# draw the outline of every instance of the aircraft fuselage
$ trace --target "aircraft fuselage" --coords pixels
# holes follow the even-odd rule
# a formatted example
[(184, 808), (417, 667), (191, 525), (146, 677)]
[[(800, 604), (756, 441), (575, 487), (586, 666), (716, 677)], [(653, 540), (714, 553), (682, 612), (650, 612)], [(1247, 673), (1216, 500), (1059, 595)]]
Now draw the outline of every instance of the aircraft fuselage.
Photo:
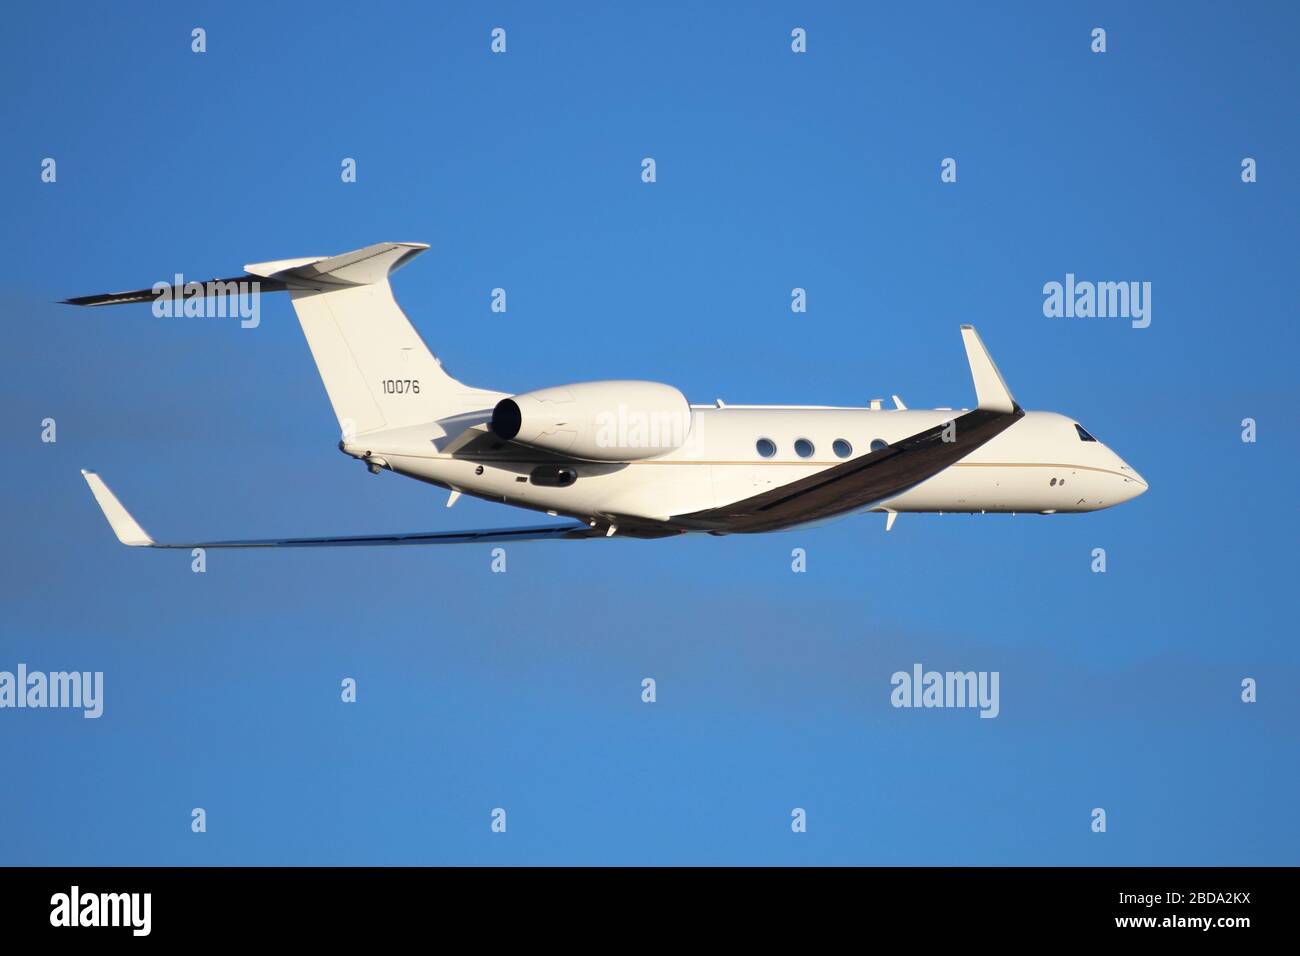
[[(852, 458), (948, 422), (959, 421), (964, 409), (885, 409), (723, 405), (691, 407), (689, 436), (683, 446), (657, 457), (627, 462), (584, 461), (543, 452), (522, 455), (520, 446), (485, 437), (448, 455), (437, 446), (450, 436), (438, 424), (369, 434), (343, 444), (348, 453), (377, 460), (392, 471), (490, 500), (591, 521), (638, 519), (663, 525), (666, 530), (700, 530), (674, 518), (733, 505), (824, 472)], [(892, 498), (863, 510), (906, 512), (967, 512), (1058, 513), (1094, 511), (1128, 501), (1147, 490), (1144, 479), (1109, 447), (1080, 431), (1073, 420), (1053, 412), (1027, 412), (1018, 421), (953, 465)]]

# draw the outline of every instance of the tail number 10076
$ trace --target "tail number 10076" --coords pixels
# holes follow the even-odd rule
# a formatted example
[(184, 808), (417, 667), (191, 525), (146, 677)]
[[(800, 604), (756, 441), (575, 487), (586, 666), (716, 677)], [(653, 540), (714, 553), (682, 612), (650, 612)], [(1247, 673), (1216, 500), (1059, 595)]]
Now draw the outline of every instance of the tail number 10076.
[(419, 380), (413, 379), (386, 379), (381, 382), (384, 394), (420, 394), (420, 385)]

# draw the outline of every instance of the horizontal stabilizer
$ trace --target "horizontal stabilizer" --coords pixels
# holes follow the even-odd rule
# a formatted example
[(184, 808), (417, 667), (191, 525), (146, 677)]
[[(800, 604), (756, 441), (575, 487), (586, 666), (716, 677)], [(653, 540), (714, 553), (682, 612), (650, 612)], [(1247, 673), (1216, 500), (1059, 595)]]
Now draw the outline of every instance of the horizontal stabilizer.
[(430, 247), (426, 243), (379, 243), (350, 252), (327, 258), (289, 260), (245, 265), (246, 271), (252, 275), (278, 279), (298, 288), (323, 288), (327, 287), (368, 285), (387, 280), (387, 276)]
[[(246, 293), (286, 291), (288, 287), (283, 281), (262, 279), (246, 275), (228, 278), (213, 279), (202, 282), (188, 282), (177, 291), (187, 299), (200, 297)], [(66, 299), (59, 303), (81, 306), (97, 306), (149, 302), (169, 296), (171, 285), (161, 288), (157, 286), (145, 289), (85, 296)]]
[(315, 291), (369, 285), (385, 281), (389, 274), (429, 247), (421, 243), (379, 243), (333, 257), (313, 257), (247, 264), (245, 275), (228, 278), (186, 282), (174, 291), (169, 283), (159, 282), (150, 288), (77, 297), (61, 300), (62, 305), (95, 306), (150, 302), (172, 296), (190, 298), (259, 292), (264, 293), (296, 290)]

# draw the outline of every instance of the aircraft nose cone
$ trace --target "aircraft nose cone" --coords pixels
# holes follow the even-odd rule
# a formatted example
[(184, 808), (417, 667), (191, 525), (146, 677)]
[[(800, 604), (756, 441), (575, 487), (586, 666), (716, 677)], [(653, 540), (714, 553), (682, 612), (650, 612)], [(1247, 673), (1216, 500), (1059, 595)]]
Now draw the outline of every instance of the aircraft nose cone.
[(1126, 496), (1125, 500), (1131, 500), (1146, 492), (1149, 487), (1148, 483), (1136, 470), (1126, 463), (1122, 463), (1120, 471), (1123, 477)]

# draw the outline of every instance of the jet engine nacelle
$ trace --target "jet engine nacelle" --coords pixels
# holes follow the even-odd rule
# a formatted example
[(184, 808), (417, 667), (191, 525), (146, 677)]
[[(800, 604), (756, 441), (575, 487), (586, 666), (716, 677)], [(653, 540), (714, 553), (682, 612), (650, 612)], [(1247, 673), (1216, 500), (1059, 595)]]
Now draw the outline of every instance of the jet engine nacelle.
[(685, 443), (691, 427), (691, 409), (683, 393), (669, 385), (644, 381), (596, 381), (546, 388), (503, 399), (495, 407), (490, 428), (497, 437), (559, 454), (592, 461), (625, 462), (657, 457), (678, 449)]

